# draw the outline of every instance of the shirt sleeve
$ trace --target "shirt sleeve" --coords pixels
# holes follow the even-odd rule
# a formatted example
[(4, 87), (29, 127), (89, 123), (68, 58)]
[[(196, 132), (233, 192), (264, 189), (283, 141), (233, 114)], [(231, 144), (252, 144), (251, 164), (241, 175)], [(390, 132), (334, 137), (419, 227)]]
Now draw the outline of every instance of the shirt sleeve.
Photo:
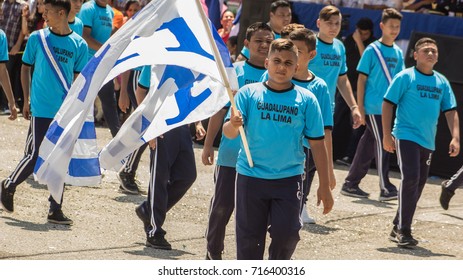
[(151, 73), (151, 66), (144, 66), (140, 74), (138, 81), (138, 85), (146, 89), (147, 89), (150, 87)]
[(444, 89), (444, 93), (443, 98), (441, 104), (441, 111), (445, 112), (456, 108), (458, 106), (457, 105), (454, 93), (448, 81), (445, 77), (443, 77), (445, 85)]
[(27, 42), (22, 58), (23, 63), (29, 65), (34, 65), (35, 63), (36, 57), (36, 53), (39, 48), (38, 43), (38, 35), (37, 31), (34, 31), (30, 36)]
[(346, 62), (346, 51), (344, 46), (342, 42), (340, 40), (339, 42), (341, 50), (341, 66), (340, 75), (344, 75), (346, 74), (348, 70)]
[(88, 5), (83, 5), (82, 9), (78, 15), (78, 16), (81, 20), (84, 26), (84, 27), (88, 27), (92, 28), (93, 26), (93, 22), (94, 10), (92, 6)]
[(392, 81), (387, 90), (384, 97), (384, 100), (390, 103), (394, 104), (398, 104), (401, 98), (405, 92), (408, 86), (406, 77), (408, 76), (403, 74), (402, 75), (398, 74)]
[(322, 139), (324, 138), (324, 128), (322, 116), (321, 112), (320, 107), (316, 99), (314, 97), (308, 99), (306, 108), (305, 113), (305, 124), (304, 133), (307, 138), (315, 140)]
[(3, 62), (7, 62), (9, 58), (8, 55), (8, 46), (6, 36), (4, 32), (0, 32), (0, 63)]
[(370, 74), (372, 57), (372, 51), (373, 51), (372, 47), (368, 46), (361, 57), (357, 67), (357, 71), (367, 76), (371, 75)]
[(82, 41), (79, 47), (78, 52), (77, 60), (74, 67), (74, 72), (76, 73), (80, 73), (88, 62), (88, 46), (86, 42), (82, 38)]

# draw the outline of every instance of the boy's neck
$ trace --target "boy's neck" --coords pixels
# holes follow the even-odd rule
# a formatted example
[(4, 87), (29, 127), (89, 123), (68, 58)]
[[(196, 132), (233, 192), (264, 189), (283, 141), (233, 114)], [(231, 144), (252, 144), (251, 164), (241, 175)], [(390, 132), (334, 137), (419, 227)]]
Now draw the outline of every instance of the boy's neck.
[(417, 70), (422, 73), (428, 75), (432, 75), (433, 73), (433, 67), (432, 67), (425, 65), (421, 64), (417, 62), (416, 67)]
[(294, 75), (294, 77), (293, 78), (304, 81), (305, 80), (311, 80), (313, 76), (313, 75), (308, 69), (308, 64), (306, 65), (299, 65), (298, 69)]
[(276, 83), (271, 79), (270, 78), (265, 82), (270, 89), (277, 91), (281, 91), (290, 89), (292, 85), (292, 83), (293, 82), (289, 81), (286, 83)]
[(333, 43), (334, 39), (335, 38), (332, 38), (324, 34), (320, 33), (318, 34), (318, 38), (324, 42), (329, 43)]
[(385, 45), (390, 46), (392, 46), (394, 43), (394, 38), (389, 37), (385, 36), (383, 36), (378, 40)]
[(260, 67), (265, 67), (265, 60), (259, 61), (255, 59), (250, 58), (246, 61), (249, 63), (255, 66)]
[(68, 19), (68, 23), (71, 23), (75, 21), (76, 14), (72, 13), (69, 13), (68, 17), (67, 21)]
[(60, 35), (66, 35), (72, 32), (68, 24), (67, 19), (66, 21), (56, 25), (57, 26), (49, 26), (49, 27), (53, 32), (54, 33)]

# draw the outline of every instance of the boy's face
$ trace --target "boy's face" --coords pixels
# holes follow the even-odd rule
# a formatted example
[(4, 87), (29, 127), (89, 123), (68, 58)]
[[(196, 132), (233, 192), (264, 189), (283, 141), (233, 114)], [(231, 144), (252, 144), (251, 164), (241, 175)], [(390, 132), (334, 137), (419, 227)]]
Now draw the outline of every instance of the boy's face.
[(44, 12), (42, 16), (49, 27), (54, 27), (62, 21), (62, 17), (66, 14), (65, 13), (64, 9), (52, 6), (51, 4), (45, 4), (44, 7)]
[(432, 43), (426, 43), (422, 45), (421, 45), (419, 49), (418, 50), (414, 52), (414, 58), (417, 62), (417, 64), (419, 64), (430, 67), (434, 67), (438, 60), (438, 49), (436, 45)]
[(277, 84), (281, 84), (283, 85), (289, 83), (296, 72), (298, 66), (297, 61), (297, 55), (291, 51), (284, 50), (280, 51), (276, 51), (269, 53), (268, 57), (265, 61), (265, 66), (268, 71), (269, 79), (272, 83)]
[(245, 46), (249, 49), (250, 55), (250, 60), (260, 60), (263, 62), (268, 55), (269, 47), (274, 38), (273, 33), (267, 30), (258, 30), (251, 36), (250, 41), (245, 40)]
[(80, 12), (83, 2), (83, 0), (72, 0), (70, 1), (71, 5), (71, 13), (76, 14), (78, 14)]
[(274, 28), (280, 30), (286, 25), (290, 23), (292, 18), (291, 9), (288, 7), (280, 7), (276, 9), (275, 13), (270, 12), (270, 25)]
[(292, 42), (296, 45), (298, 50), (298, 54), (297, 61), (299, 65), (308, 65), (308, 64), (313, 57), (312, 53), (313, 51), (314, 50), (309, 50), (305, 42), (304, 41), (296, 40), (292, 40)]
[(341, 27), (341, 16), (337, 15), (333, 15), (326, 21), (322, 19), (318, 19), (317, 22), (317, 27), (319, 28), (319, 32), (325, 36), (326, 36), (332, 39), (337, 38), (335, 37), (339, 34)]
[(130, 18), (134, 16), (132, 15), (135, 15), (141, 8), (139, 3), (135, 2), (136, 3), (132, 3), (129, 7), (126, 12), (127, 17)]
[(370, 38), (372, 34), (372, 31), (367, 29), (368, 30), (363, 30), (359, 28), (357, 28), (358, 32), (359, 32), (360, 38), (362, 41), (363, 42), (364, 42)]
[(401, 22), (399, 19), (388, 19), (385, 23), (381, 22), (380, 25), (381, 31), (382, 29), (383, 36), (386, 36), (394, 40), (396, 39), (400, 32)]

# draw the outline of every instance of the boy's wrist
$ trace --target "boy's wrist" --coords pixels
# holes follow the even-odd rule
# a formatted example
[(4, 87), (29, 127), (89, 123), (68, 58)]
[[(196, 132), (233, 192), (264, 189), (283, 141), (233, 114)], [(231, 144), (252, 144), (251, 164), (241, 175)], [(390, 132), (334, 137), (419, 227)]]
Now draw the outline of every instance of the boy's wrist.
[(356, 103), (354, 106), (353, 104), (350, 108), (351, 111), (355, 110), (356, 108), (360, 108), (359, 107)]

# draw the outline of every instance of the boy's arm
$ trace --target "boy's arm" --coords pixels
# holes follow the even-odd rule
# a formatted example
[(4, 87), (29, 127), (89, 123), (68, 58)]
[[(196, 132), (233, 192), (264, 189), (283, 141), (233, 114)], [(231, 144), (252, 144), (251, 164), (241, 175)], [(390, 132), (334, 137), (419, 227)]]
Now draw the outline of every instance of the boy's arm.
[(337, 86), (343, 98), (344, 99), (351, 110), (351, 112), (353, 120), (353, 128), (357, 128), (361, 125), (362, 119), (361, 115), (359, 111), (358, 106), (353, 95), (352, 89), (349, 81), (347, 77), (347, 75), (341, 75), (340, 77), (339, 75), (337, 82)]
[(333, 190), (336, 186), (336, 180), (334, 172), (333, 156), (332, 139), (332, 130), (330, 129), (324, 129), (325, 136), (324, 140), (326, 149), (328, 162), (329, 178), (329, 185), (331, 190)]
[(212, 165), (214, 162), (214, 154), (213, 143), (216, 136), (223, 122), (227, 110), (223, 108), (211, 117), (208, 124), (206, 137), (204, 143), (202, 154), (202, 163), (205, 165)]
[(8, 102), (8, 108), (9, 106), (10, 113), (9, 120), (13, 120), (17, 118), (17, 111), (15, 105), (15, 101), (13, 93), (11, 86), (10, 80), (6, 65), (5, 63), (0, 63), (0, 83), (6, 95)]
[(130, 78), (130, 70), (127, 71), (122, 73), (121, 76), (120, 93), (118, 103), (119, 108), (123, 113), (127, 113), (127, 109), (129, 109), (130, 105), (130, 101), (127, 90), (129, 78)]
[(357, 83), (357, 102), (361, 118), (361, 125), (365, 125), (365, 111), (364, 102), (365, 90), (365, 86), (367, 78), (367, 76), (361, 73), (359, 73)]
[(323, 214), (328, 214), (331, 210), (333, 208), (334, 202), (330, 188), (329, 183), (328, 159), (324, 139), (316, 140), (309, 139), (309, 142), (311, 149), (315, 165), (318, 173), (319, 179), (319, 187), (317, 191), (317, 207), (322, 201), (324, 206)]
[(394, 105), (386, 101), (383, 101), (382, 106), (382, 115), (383, 137), (383, 149), (393, 154), (395, 150), (396, 150), (394, 138), (392, 135), (392, 130), (391, 132), (392, 125), (392, 121), (393, 111)]
[(449, 145), (449, 156), (451, 157), (455, 157), (459, 154), (460, 148), (460, 138), (459, 123), (459, 119), (458, 114), (456, 110), (453, 110), (445, 112), (445, 115), (449, 129), (451, 133), (452, 137), (451, 141)]
[(226, 122), (223, 126), (223, 133), (227, 138), (232, 139), (236, 138), (239, 134), (239, 127), (243, 125), (243, 119), (240, 111), (237, 110), (233, 108), (231, 108), (231, 115), (230, 120)]
[(30, 120), (30, 103), (29, 105), (30, 99), (30, 94), (31, 74), (31, 66), (30, 66), (23, 64), (21, 68), (21, 82), (23, 93), (24, 100), (23, 111), (23, 116), (26, 120)]
[(82, 36), (87, 43), (89, 48), (94, 49), (92, 50), (98, 51), (102, 44), (92, 37), (91, 34), (92, 29), (90, 27), (86, 27), (85, 25), (83, 32), (83, 36)]

